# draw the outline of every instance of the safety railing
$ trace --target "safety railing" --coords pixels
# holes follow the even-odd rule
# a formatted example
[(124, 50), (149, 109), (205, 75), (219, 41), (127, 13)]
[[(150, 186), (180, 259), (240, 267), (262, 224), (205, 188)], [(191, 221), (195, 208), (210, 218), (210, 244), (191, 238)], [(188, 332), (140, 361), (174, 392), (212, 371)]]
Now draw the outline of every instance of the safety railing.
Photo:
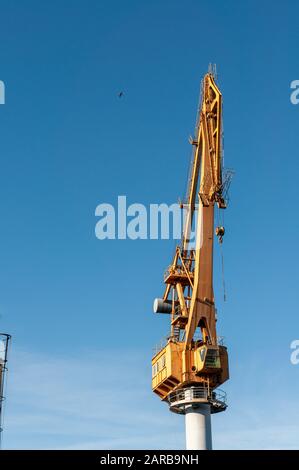
[(217, 339), (217, 344), (221, 346), (224, 346), (225, 344), (225, 337), (223, 336), (218, 336)]
[(190, 402), (198, 400), (213, 402), (214, 401), (223, 402), (221, 403), (226, 404), (226, 394), (223, 390), (219, 389), (212, 391), (211, 392), (207, 386), (198, 386), (194, 387), (189, 387), (184, 389), (180, 389), (171, 393), (168, 398), (170, 406), (178, 402)]
[(158, 354), (162, 349), (164, 349), (168, 342), (169, 337), (165, 337), (161, 339), (159, 343), (154, 346), (153, 349), (154, 356)]

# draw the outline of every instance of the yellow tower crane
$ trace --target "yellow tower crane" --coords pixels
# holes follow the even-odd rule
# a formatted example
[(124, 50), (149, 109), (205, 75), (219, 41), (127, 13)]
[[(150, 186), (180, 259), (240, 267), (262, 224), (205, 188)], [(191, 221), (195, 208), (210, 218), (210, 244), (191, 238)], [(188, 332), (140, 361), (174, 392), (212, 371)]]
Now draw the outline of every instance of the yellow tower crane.
[[(211, 448), (209, 414), (225, 410), (226, 402), (224, 394), (215, 390), (229, 378), (227, 348), (218, 340), (216, 332), (216, 312), (213, 285), (213, 241), (215, 233), (221, 244), (224, 233), (224, 226), (214, 227), (214, 213), (215, 203), (221, 210), (226, 208), (225, 194), (228, 180), (223, 181), (222, 166), (222, 95), (216, 83), (214, 70), (210, 69), (202, 81), (201, 100), (195, 138), (190, 140), (193, 147), (193, 158), (186, 204), (180, 204), (185, 213), (185, 219), (181, 245), (177, 246), (172, 263), (167, 270), (164, 277), (166, 288), (162, 299), (155, 299), (153, 312), (169, 314), (171, 327), (166, 345), (156, 353), (152, 360), (152, 389), (161, 399), (168, 402), (172, 411), (187, 415), (191, 418), (192, 413), (203, 417), (206, 430), (204, 435), (199, 435), (195, 425), (186, 422), (187, 448)], [(191, 231), (195, 232), (195, 243), (192, 244)]]

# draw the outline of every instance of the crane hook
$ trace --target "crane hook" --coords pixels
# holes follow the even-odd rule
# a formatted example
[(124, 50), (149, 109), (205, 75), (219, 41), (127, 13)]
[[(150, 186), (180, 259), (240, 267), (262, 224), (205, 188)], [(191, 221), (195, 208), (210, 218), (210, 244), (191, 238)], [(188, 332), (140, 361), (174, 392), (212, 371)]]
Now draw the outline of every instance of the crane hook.
[(216, 226), (215, 233), (218, 238), (220, 244), (222, 244), (223, 240), (223, 237), (225, 233), (225, 228), (222, 226), (218, 226), (217, 228)]

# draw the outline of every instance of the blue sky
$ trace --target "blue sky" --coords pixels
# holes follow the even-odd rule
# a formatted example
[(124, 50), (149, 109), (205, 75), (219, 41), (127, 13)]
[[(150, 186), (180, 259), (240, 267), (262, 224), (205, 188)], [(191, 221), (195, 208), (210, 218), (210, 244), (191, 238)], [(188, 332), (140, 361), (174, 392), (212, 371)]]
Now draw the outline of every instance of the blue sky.
[[(115, 204), (119, 195), (126, 195), (129, 203), (174, 203), (184, 192), (190, 156), (188, 138), (194, 128), (200, 81), (210, 62), (216, 63), (224, 99), (225, 165), (236, 170), (230, 193), (231, 201), (225, 216), (226, 235), (224, 245), (227, 303), (222, 303), (219, 256), (215, 257), (215, 282), (219, 316), (218, 332), (226, 338), (230, 356), (231, 379), (225, 386), (229, 401), (228, 411), (213, 418), (214, 448), (299, 448), (298, 404), (299, 366), (290, 365), (290, 342), (299, 338), (297, 287), (299, 266), (297, 205), (298, 144), (299, 107), (290, 103), (290, 82), (299, 78), (297, 1), (146, 1), (54, 0), (50, 2), (0, 0), (0, 79), (6, 84), (6, 104), (0, 106), (0, 209), (1, 213), (0, 286), (0, 329), (13, 335), (8, 381), (3, 448), (182, 448), (184, 444), (184, 419), (170, 413), (150, 391), (152, 347), (168, 332), (168, 320), (152, 315), (152, 300), (163, 292), (162, 275), (172, 256), (173, 242), (165, 240), (98, 240), (94, 235), (96, 206), (103, 202)], [(126, 92), (121, 100), (116, 96), (120, 89)]]

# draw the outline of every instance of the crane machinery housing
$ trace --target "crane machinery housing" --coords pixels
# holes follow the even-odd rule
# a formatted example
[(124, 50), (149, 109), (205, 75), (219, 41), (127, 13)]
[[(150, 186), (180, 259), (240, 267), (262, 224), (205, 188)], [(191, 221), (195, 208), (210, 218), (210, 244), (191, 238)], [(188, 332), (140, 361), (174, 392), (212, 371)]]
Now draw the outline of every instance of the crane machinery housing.
[[(168, 402), (170, 410), (186, 416), (186, 441), (187, 449), (212, 449), (210, 414), (226, 410), (226, 395), (217, 388), (229, 378), (228, 356), (227, 349), (218, 338), (216, 332), (216, 312), (213, 285), (213, 240), (215, 234), (221, 244), (225, 230), (222, 225), (215, 228), (214, 217), (215, 205), (222, 209), (226, 208), (226, 195), (231, 175), (224, 177), (222, 147), (222, 95), (216, 83), (215, 70), (210, 67), (202, 81), (200, 106), (196, 126), (195, 137), (190, 140), (194, 150), (186, 201), (180, 205), (185, 210), (185, 220), (181, 243), (176, 248), (174, 257), (164, 276), (165, 290), (163, 298), (154, 300), (154, 313), (168, 314), (170, 318), (170, 334), (164, 347), (157, 352), (152, 359), (152, 389), (162, 400)], [(195, 246), (190, 243), (193, 226), (196, 238)]]

